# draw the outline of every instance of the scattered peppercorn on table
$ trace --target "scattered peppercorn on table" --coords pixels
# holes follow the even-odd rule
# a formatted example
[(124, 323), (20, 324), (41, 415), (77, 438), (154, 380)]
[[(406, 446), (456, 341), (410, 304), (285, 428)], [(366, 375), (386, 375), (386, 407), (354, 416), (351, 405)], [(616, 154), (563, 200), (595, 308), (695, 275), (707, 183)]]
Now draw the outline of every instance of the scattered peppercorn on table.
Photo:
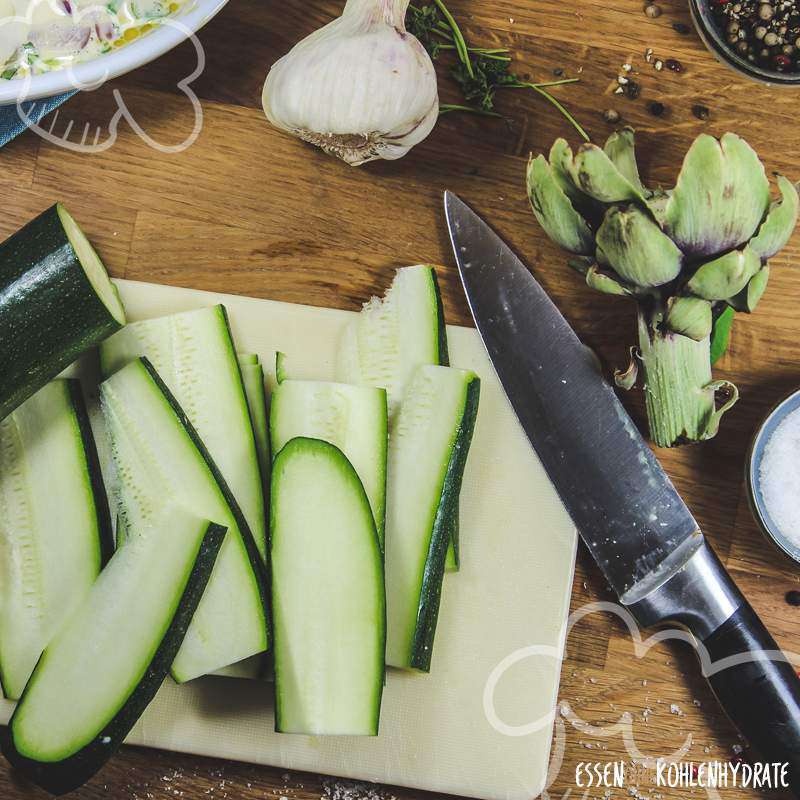
[[(197, 66), (191, 42), (96, 92), (78, 95), (62, 108), (52, 134), (101, 127), (101, 141), (118, 106), (111, 90), (117, 89), (150, 144), (121, 122), (114, 144), (93, 156), (70, 150), (29, 132), (2, 149), (3, 238), (59, 198), (76, 214), (113, 276), (355, 310), (362, 298), (385, 291), (398, 265), (437, 262), (448, 322), (471, 324), (445, 235), (440, 192), (448, 187), (469, 202), (521, 253), (583, 339), (598, 351), (609, 371), (628, 362), (624, 345), (635, 335), (626, 299), (597, 295), (563, 267), (563, 253), (545, 237), (530, 211), (524, 183), (528, 154), (546, 151), (559, 135), (579, 145), (577, 130), (541, 96), (521, 89), (497, 95), (496, 109), (506, 120), (452, 111), (441, 118), (431, 135), (402, 160), (352, 168), (269, 126), (261, 109), (261, 90), (267, 68), (293, 44), (341, 12), (340, 1), (276, 4), (243, 0), (231, 4), (200, 33), (206, 67), (197, 79), (181, 83)], [(549, 89), (597, 143), (623, 123), (636, 127), (639, 166), (648, 185), (672, 185), (689, 144), (701, 131), (720, 136), (730, 129), (747, 139), (771, 172), (800, 176), (800, 154), (796, 146), (797, 94), (746, 81), (715, 60), (694, 33), (685, 2), (626, 0), (608, 4), (579, 0), (499, 0), (493, 4), (451, 0), (447, 4), (471, 43), (512, 50), (514, 73), (534, 83), (576, 78), (580, 81)], [(797, 356), (800, 238), (796, 235), (779, 255), (757, 315), (738, 315), (729, 352), (715, 365), (716, 376), (736, 382), (742, 398), (726, 417), (716, 438), (701, 445), (658, 451), (662, 462), (738, 583), (782, 646), (792, 651), (800, 633), (799, 575), (760, 535), (748, 511), (742, 475), (749, 439), (767, 408), (800, 382)], [(580, 619), (569, 633), (559, 698), (570, 705), (555, 721), (553, 798), (575, 790), (575, 769), (578, 762), (625, 760), (628, 787), (644, 798), (682, 799), (685, 790), (653, 787), (654, 772), (633, 764), (619, 729), (604, 738), (576, 727), (575, 718), (608, 727), (629, 711), (633, 741), (642, 756), (666, 756), (686, 746), (685, 761), (748, 757), (695, 667), (693, 652), (678, 643), (658, 644), (637, 659), (627, 628), (613, 614), (595, 613)], [(127, 747), (103, 773), (73, 796), (78, 800), (208, 800), (417, 798), (415, 791), (355, 786), (328, 778)], [(574, 610), (611, 596), (592, 561), (580, 550), (572, 600)], [(0, 796), (7, 800), (39, 798), (2, 764), (0, 768)], [(441, 102), (457, 105), (462, 97), (447, 75), (451, 56), (444, 50), (437, 62)], [(646, 422), (640, 394), (622, 398), (644, 430)], [(192, 94), (202, 102), (202, 127), (195, 143), (181, 150), (197, 123)], [(728, 788), (724, 800), (759, 797), (754, 791)]]

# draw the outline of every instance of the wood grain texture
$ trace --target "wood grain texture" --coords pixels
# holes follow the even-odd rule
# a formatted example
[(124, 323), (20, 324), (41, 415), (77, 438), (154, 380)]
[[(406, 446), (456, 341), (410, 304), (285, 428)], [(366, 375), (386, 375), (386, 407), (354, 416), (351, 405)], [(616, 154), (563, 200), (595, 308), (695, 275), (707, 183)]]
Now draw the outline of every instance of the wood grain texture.
[[(441, 214), (441, 189), (452, 188), (484, 215), (525, 258), (579, 333), (611, 367), (622, 363), (635, 332), (632, 310), (625, 302), (591, 293), (563, 263), (562, 254), (542, 236), (527, 206), (523, 176), (528, 153), (546, 149), (558, 134), (575, 141), (574, 131), (540, 98), (528, 92), (508, 92), (497, 101), (506, 121), (447, 114), (424, 143), (401, 161), (352, 169), (270, 128), (260, 112), (260, 90), (267, 67), (296, 41), (338, 13), (340, 1), (271, 3), (260, 0), (234, 0), (201, 34), (207, 66), (192, 87), (202, 101), (203, 127), (196, 144), (174, 155), (153, 150), (123, 122), (115, 145), (99, 155), (79, 155), (27, 134), (0, 151), (3, 210), (0, 232), (4, 236), (59, 198), (74, 211), (116, 276), (349, 309), (386, 288), (396, 266), (419, 262), (438, 263), (449, 322), (470, 323), (450, 255)], [(691, 24), (683, 1), (659, 0), (664, 13), (654, 21), (643, 16), (641, 0), (497, 0), (491, 3), (456, 0), (448, 3), (473, 42), (513, 49), (517, 73), (548, 81), (556, 68), (582, 82), (556, 91), (597, 141), (611, 132), (601, 113), (611, 107), (638, 130), (638, 149), (643, 175), (649, 183), (671, 185), (690, 140), (700, 132), (738, 131), (757, 149), (769, 169), (800, 179), (800, 156), (796, 147), (797, 94), (747, 83), (716, 62), (693, 33), (680, 34), (672, 24)], [(738, 384), (742, 397), (713, 442), (658, 454), (736, 579), (784, 647), (797, 650), (800, 610), (784, 603), (785, 591), (800, 587), (799, 571), (765, 543), (752, 521), (743, 491), (744, 460), (752, 433), (769, 407), (800, 381), (797, 359), (800, 235), (774, 261), (770, 287), (756, 315), (737, 317), (731, 349), (715, 371)], [(627, 630), (616, 616), (599, 613), (584, 618), (569, 635), (560, 696), (579, 717), (599, 727), (629, 712), (633, 737), (601, 736), (567, 716), (557, 719), (555, 740), (565, 743), (563, 758), (557, 752), (550, 798), (604, 798), (606, 790), (576, 790), (573, 772), (578, 761), (623, 759), (629, 765), (634, 796), (650, 799), (706, 796), (704, 791), (654, 789), (652, 771), (630, 764), (631, 752), (662, 757), (689, 741), (687, 759), (733, 758), (738, 741), (696, 669), (689, 647), (673, 643), (659, 644), (637, 659)], [(184, 800), (342, 797), (340, 789), (318, 777), (128, 748), (92, 783), (74, 795), (77, 800)], [(177, 83), (195, 68), (195, 49), (186, 43), (153, 64), (95, 91), (77, 96), (61, 111), (53, 132), (107, 124), (116, 106), (112, 90), (118, 90), (138, 123), (161, 145), (178, 144), (191, 132), (195, 114)], [(580, 551), (572, 607), (611, 597), (588, 555)], [(636, 102), (612, 94), (622, 63), (630, 63), (643, 91)], [(0, 766), (0, 797), (6, 800), (43, 797)], [(680, 59), (684, 72), (655, 71), (643, 58), (648, 47), (660, 58)], [(643, 423), (642, 399), (634, 392), (623, 399), (638, 423)], [(377, 797), (415, 798), (414, 792), (381, 788)], [(457, 100), (441, 64), (443, 100)], [(724, 800), (754, 798), (758, 793), (726, 789)], [(656, 119), (646, 106), (655, 99), (666, 105), (665, 113)], [(709, 120), (701, 121), (691, 113), (695, 103), (710, 108)], [(611, 797), (629, 797), (629, 788), (612, 790)]]

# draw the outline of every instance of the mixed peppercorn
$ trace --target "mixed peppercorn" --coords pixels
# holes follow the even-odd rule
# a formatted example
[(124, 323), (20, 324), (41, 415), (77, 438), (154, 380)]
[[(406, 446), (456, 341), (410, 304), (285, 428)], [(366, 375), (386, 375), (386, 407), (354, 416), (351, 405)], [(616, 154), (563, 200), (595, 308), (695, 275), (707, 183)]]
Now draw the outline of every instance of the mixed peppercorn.
[(715, 19), (720, 30), (730, 46), (737, 54), (760, 67), (781, 72), (800, 72), (800, 11), (797, 0), (711, 0)]

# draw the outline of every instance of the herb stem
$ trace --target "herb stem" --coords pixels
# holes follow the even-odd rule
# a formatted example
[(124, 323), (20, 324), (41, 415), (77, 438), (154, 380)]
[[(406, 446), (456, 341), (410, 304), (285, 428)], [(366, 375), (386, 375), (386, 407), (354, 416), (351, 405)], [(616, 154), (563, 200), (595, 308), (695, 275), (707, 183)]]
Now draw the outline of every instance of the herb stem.
[(442, 14), (452, 30), (455, 45), (460, 59), (466, 68), (470, 78), (474, 78), (474, 71), (469, 54), (467, 45), (462, 33), (456, 21), (444, 4), (443, 0), (434, 0), (434, 2)]
[[(504, 84), (501, 88), (528, 88), (534, 90), (546, 99), (571, 123), (578, 133), (586, 142), (592, 141), (585, 130), (569, 111), (559, 102), (557, 98), (543, 88), (541, 84), (536, 84), (528, 82), (517, 82), (519, 83)], [(557, 85), (555, 82), (549, 85)], [(569, 79), (573, 81), (576, 79)]]
[[(537, 82), (529, 85), (532, 87), (538, 87), (540, 88), (557, 86), (576, 83), (580, 82), (580, 78), (567, 78), (558, 80), (545, 82)], [(510, 84), (510, 88), (515, 88), (515, 84)]]
[[(468, 52), (484, 56), (491, 59), (496, 60), (509, 62), (513, 59), (508, 55), (507, 56), (508, 51), (500, 48), (493, 49), (481, 48), (477, 48), (469, 47)], [(441, 44), (438, 49), (445, 50), (451, 50), (456, 49), (456, 46), (452, 44)]]
[(502, 117), (502, 115), (496, 112), (476, 107), (457, 104), (440, 104), (439, 111), (440, 115), (453, 112), (461, 112), (470, 113), (483, 116), (496, 117)]

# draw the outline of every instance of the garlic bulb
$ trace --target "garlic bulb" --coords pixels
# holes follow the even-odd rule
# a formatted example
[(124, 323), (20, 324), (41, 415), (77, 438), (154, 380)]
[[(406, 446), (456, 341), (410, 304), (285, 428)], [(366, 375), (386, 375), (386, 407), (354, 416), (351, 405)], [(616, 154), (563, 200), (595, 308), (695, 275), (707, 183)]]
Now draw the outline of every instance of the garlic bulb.
[(376, 159), (398, 159), (428, 135), (436, 123), (439, 109), (436, 75), (430, 57), (418, 40), (405, 30), (405, 15), (410, 0), (347, 0), (342, 16), (307, 37), (273, 65), (265, 82), (262, 98), (265, 114), (272, 124), (355, 166)]

